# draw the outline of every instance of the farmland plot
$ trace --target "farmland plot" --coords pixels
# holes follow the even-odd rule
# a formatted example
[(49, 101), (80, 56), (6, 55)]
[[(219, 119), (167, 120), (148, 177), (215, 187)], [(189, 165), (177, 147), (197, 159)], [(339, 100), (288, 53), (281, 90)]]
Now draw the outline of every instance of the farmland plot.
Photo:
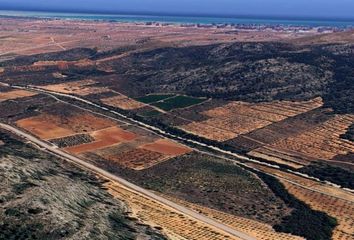
[(257, 103), (235, 102), (231, 102), (223, 106), (219, 107), (201, 113), (209, 118), (209, 119), (199, 122), (192, 122), (186, 125), (181, 126), (181, 128), (200, 136), (217, 141), (226, 141), (234, 138), (240, 135), (245, 134), (283, 120), (314, 109), (321, 107), (323, 103), (321, 98), (316, 98), (312, 100), (299, 102), (283, 101), (277, 101), (269, 103)]
[[(345, 133), (348, 128), (354, 121), (354, 115), (336, 115), (319, 126), (314, 128), (313, 129), (291, 137), (284, 139), (265, 147), (262, 147), (250, 152), (250, 156), (256, 156), (260, 154), (266, 155), (267, 158), (272, 156), (269, 151), (277, 152), (278, 151), (288, 152), (292, 159), (299, 159), (303, 158), (308, 161), (303, 161), (302, 164), (307, 164), (312, 161), (319, 160), (330, 160), (339, 155), (345, 155), (354, 152), (354, 142), (340, 138), (340, 135)], [(280, 159), (287, 161), (289, 160), (279, 156)], [(300, 164), (302, 163), (298, 162), (296, 163)]]
[(109, 106), (116, 107), (125, 110), (132, 110), (144, 107), (146, 105), (144, 104), (139, 102), (124, 95), (119, 95), (117, 96), (106, 98), (101, 99), (101, 102)]
[(0, 102), (8, 100), (18, 99), (19, 98), (30, 97), (38, 94), (33, 92), (22, 90), (12, 90), (14, 91), (4, 92), (0, 92)]

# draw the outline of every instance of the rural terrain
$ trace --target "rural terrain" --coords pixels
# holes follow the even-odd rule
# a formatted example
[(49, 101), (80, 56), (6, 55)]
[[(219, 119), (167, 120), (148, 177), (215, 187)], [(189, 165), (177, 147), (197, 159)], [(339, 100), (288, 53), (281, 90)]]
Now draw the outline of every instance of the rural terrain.
[(228, 31), (218, 28), (190, 28), (174, 25), (163, 26), (126, 23), (7, 18), (0, 18), (0, 182), (0, 239), (77, 239), (265, 239), (353, 240), (354, 235), (354, 31), (326, 34), (277, 31)]

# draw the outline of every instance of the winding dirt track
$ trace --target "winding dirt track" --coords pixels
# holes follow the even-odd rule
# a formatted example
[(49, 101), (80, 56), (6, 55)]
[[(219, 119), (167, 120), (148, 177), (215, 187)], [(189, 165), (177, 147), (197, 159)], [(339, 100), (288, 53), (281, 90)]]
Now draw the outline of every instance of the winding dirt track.
[(244, 233), (240, 232), (225, 225), (212, 219), (191, 210), (166, 199), (155, 194), (147, 190), (129, 182), (100, 168), (86, 162), (76, 157), (66, 153), (49, 143), (43, 141), (16, 128), (6, 124), (0, 123), (0, 127), (22, 137), (39, 146), (50, 152), (60, 156), (66, 160), (74, 163), (82, 167), (105, 177), (113, 181), (115, 181), (121, 184), (127, 188), (132, 191), (143, 195), (162, 204), (172, 208), (199, 221), (214, 227), (223, 231), (231, 235), (244, 240), (256, 240), (255, 238)]

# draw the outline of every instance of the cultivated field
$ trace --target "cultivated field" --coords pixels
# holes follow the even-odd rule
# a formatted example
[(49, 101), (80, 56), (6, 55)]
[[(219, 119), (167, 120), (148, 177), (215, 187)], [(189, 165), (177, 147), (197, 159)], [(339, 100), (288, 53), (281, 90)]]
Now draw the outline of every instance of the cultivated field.
[(102, 149), (99, 151), (95, 151), (95, 154), (122, 167), (126, 167), (137, 170), (141, 170), (149, 168), (164, 161), (168, 160), (174, 157), (183, 155), (191, 151), (189, 148), (165, 139), (161, 139), (153, 140), (156, 138), (147, 138), (141, 135), (135, 141), (117, 146), (113, 146)]
[(178, 144), (169, 140), (164, 139), (160, 139), (150, 144), (142, 145), (141, 148), (144, 149), (161, 153), (162, 154), (170, 156), (177, 156), (185, 154), (191, 152), (191, 149), (180, 144)]
[(299, 240), (304, 238), (284, 233), (279, 233), (274, 230), (271, 225), (266, 224), (256, 221), (245, 218), (239, 217), (209, 208), (200, 206), (201, 205), (194, 204), (178, 199), (170, 197), (164, 195), (164, 197), (168, 198), (175, 202), (194, 210), (204, 215), (221, 222), (235, 229), (248, 234), (260, 240), (272, 240), (276, 239), (279, 240)]
[[(344, 134), (348, 128), (354, 121), (354, 115), (335, 115), (315, 128), (281, 140), (269, 145), (254, 150), (249, 153), (252, 156), (260, 157), (280, 163), (286, 164), (295, 167), (300, 167), (312, 161), (323, 160), (329, 161), (338, 155), (345, 155), (354, 152), (354, 142), (340, 138), (340, 135)], [(345, 158), (341, 162), (346, 163)], [(348, 161), (350, 163), (349, 158)]]
[(79, 133), (85, 133), (95, 131), (116, 125), (113, 121), (106, 119), (97, 117), (91, 114), (86, 113), (80, 114), (74, 114), (70, 116), (66, 116), (55, 114), (43, 113), (39, 115), (32, 117), (19, 120), (15, 123), (20, 127), (23, 128), (32, 133), (43, 139), (47, 140), (60, 138), (65, 137)]
[(133, 133), (124, 130), (115, 126), (96, 131), (90, 133), (90, 135), (95, 141), (74, 146), (66, 148), (64, 149), (67, 151), (74, 154), (78, 154), (86, 152), (89, 152), (108, 147), (121, 143), (134, 140), (137, 136)]
[(135, 99), (139, 101), (140, 102), (142, 102), (148, 104), (157, 102), (174, 96), (175, 95), (169, 94), (150, 94), (152, 95), (148, 95), (138, 98)]
[(317, 98), (312, 100), (299, 102), (283, 101), (279, 101), (268, 103), (257, 103), (235, 102), (231, 102), (223, 106), (218, 107), (201, 113), (209, 118), (207, 120), (199, 122), (193, 122), (189, 124), (181, 126), (181, 128), (200, 136), (213, 140), (220, 141), (224, 141), (232, 139), (240, 135), (249, 133), (250, 132), (264, 127), (273, 123), (278, 122), (290, 117), (321, 107), (323, 103), (321, 98)]
[(153, 103), (151, 104), (165, 111), (169, 111), (180, 108), (185, 108), (190, 107), (194, 105), (199, 104), (207, 100), (208, 99), (202, 98), (196, 98), (188, 96), (184, 96), (180, 95), (181, 96), (170, 97), (172, 98), (167, 98), (163, 100)]
[(110, 106), (126, 110), (132, 110), (144, 107), (146, 105), (126, 96), (120, 94), (120, 95), (112, 97), (106, 98), (101, 99), (101, 102), (109, 106)]
[(338, 222), (338, 225), (335, 229), (333, 234), (332, 239), (339, 240), (352, 240), (354, 235), (354, 196), (351, 201), (343, 200), (320, 193), (307, 190), (307, 189), (297, 186), (286, 181), (281, 181), (286, 187), (289, 192), (302, 201), (310, 205), (313, 209), (317, 210), (322, 211), (336, 218)]
[(49, 139), (65, 137), (75, 134), (75, 132), (69, 129), (61, 127), (59, 125), (47, 120), (52, 120), (54, 116), (45, 116), (41, 115), (43, 116), (34, 117), (20, 120), (15, 123), (21, 128), (25, 129), (30, 132), (39, 137), (42, 139), (49, 140)]
[(163, 161), (168, 159), (170, 157), (157, 152), (151, 151), (144, 149), (136, 148), (134, 148), (129, 150), (120, 152), (116, 154), (111, 154), (109, 153), (105, 155), (99, 154), (100, 155), (104, 158), (117, 164), (121, 166), (127, 167), (136, 170), (142, 170), (150, 167)]
[(125, 188), (113, 183), (107, 183), (106, 186), (114, 197), (121, 199), (130, 207), (132, 216), (149, 225), (158, 227), (163, 232), (172, 239), (179, 240), (183, 240), (187, 239), (194, 240), (224, 240), (228, 239), (237, 240), (241, 240), (226, 233), (202, 223), (199, 222), (185, 215), (178, 213), (173, 209), (165, 206), (140, 195), (127, 190)]
[(116, 122), (103, 117), (92, 114), (65, 104), (55, 104), (44, 111), (43, 109), (41, 114), (30, 117), (20, 119), (16, 121), (16, 125), (41, 138), (51, 142), (69, 153), (85, 158), (85, 154), (96, 154), (106, 161), (113, 162), (120, 166), (137, 170), (145, 169), (174, 157), (184, 155), (192, 150), (184, 146), (168, 140), (160, 138), (155, 135), (134, 127), (121, 126)]

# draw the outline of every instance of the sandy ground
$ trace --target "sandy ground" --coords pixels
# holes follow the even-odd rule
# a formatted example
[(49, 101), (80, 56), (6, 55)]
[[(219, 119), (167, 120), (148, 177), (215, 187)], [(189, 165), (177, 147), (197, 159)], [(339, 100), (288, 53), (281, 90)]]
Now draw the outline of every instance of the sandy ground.
[(0, 92), (0, 102), (8, 100), (18, 99), (19, 98), (28, 97), (33, 96), (38, 94), (33, 92), (21, 90), (13, 90), (15, 91), (5, 92)]
[(184, 146), (171, 141), (166, 139), (160, 139), (162, 140), (157, 140), (156, 142), (149, 144), (148, 144), (141, 146), (141, 148), (157, 152), (167, 155), (177, 156), (180, 155), (185, 154), (192, 151), (192, 150), (187, 147)]

